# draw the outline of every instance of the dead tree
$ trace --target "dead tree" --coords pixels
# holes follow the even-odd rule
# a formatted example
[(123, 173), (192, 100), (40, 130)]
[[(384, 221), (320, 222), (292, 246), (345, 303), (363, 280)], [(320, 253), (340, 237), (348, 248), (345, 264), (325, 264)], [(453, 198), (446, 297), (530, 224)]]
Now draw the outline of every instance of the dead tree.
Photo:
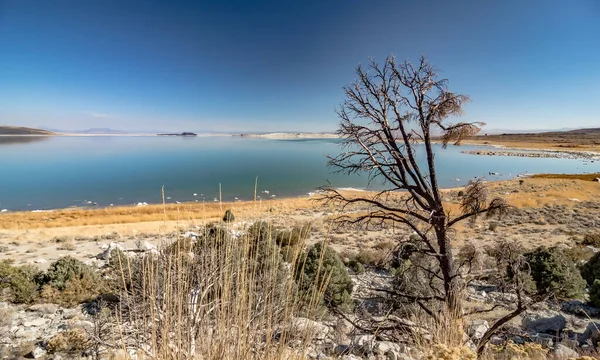
[[(492, 215), (506, 209), (505, 202), (498, 198), (489, 201), (484, 185), (478, 180), (467, 187), (460, 212), (454, 216), (444, 206), (435, 167), (435, 142), (439, 140), (444, 148), (450, 143), (458, 145), (463, 138), (476, 134), (484, 123), (450, 122), (450, 118), (461, 114), (463, 106), (470, 99), (466, 96), (448, 91), (447, 79), (440, 79), (435, 69), (422, 56), (416, 65), (408, 61), (397, 63), (394, 57), (388, 57), (382, 65), (371, 60), (367, 67), (359, 66), (356, 71), (357, 80), (344, 88), (346, 99), (337, 112), (341, 121), (337, 132), (341, 138), (342, 153), (329, 159), (329, 165), (342, 173), (367, 173), (370, 182), (381, 181), (385, 189), (374, 195), (349, 196), (331, 187), (325, 189), (324, 196), (327, 202), (338, 204), (345, 210), (357, 205), (365, 210), (344, 216), (339, 220), (348, 224), (369, 224), (374, 222), (399, 223), (411, 228), (418, 238), (420, 252), (434, 259), (437, 269), (431, 272), (431, 277), (438, 277), (442, 286), (434, 289), (427, 296), (395, 292), (394, 296), (419, 305), (426, 313), (434, 317), (440, 315), (438, 309), (443, 309), (444, 316), (462, 316), (461, 294), (465, 287), (463, 274), (454, 260), (450, 229), (457, 223), (484, 214)], [(443, 306), (434, 307), (433, 302)]]

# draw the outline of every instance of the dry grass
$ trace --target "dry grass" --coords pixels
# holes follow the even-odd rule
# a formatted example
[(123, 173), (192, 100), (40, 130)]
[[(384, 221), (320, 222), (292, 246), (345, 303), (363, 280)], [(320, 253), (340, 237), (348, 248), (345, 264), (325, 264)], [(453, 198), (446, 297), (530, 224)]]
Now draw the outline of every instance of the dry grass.
[(561, 179), (574, 180), (593, 181), (597, 178), (600, 178), (600, 173), (592, 173), (590, 174), (537, 174), (532, 176), (531, 178), (540, 179)]
[(307, 197), (302, 197), (279, 200), (270, 200), (257, 202), (211, 203), (203, 203), (195, 202), (182, 204), (150, 205), (141, 207), (131, 206), (110, 207), (95, 209), (68, 209), (45, 212), (22, 212), (8, 213), (0, 215), (0, 229), (20, 230), (25, 229), (99, 225), (162, 221), (177, 221), (201, 219), (221, 219), (226, 208), (232, 210), (236, 217), (269, 212), (276, 212), (280, 213), (301, 208), (309, 209), (318, 205)]
[(143, 352), (147, 358), (168, 359), (257, 359), (304, 359), (309, 345), (313, 338), (315, 329), (305, 328), (301, 332), (289, 326), (299, 315), (310, 317), (316, 316), (318, 301), (323, 295), (324, 289), (316, 289), (310, 294), (300, 294), (294, 279), (294, 273), (303, 243), (293, 247), (292, 266), (282, 266), (278, 248), (270, 233), (265, 237), (254, 237), (248, 234), (236, 239), (229, 236), (229, 228), (205, 228), (203, 236), (194, 243), (182, 238), (175, 243), (162, 245), (159, 255), (133, 260), (118, 257), (116, 281), (122, 284), (121, 305), (117, 307), (112, 321), (119, 326), (111, 326), (108, 332), (100, 334), (103, 343), (111, 343), (117, 348)]

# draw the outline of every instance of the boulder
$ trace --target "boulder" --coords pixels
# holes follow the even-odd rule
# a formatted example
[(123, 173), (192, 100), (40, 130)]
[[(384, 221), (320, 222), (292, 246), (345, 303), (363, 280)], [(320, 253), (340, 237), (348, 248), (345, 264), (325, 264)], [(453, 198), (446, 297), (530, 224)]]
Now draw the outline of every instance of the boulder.
[(522, 327), (526, 330), (533, 333), (544, 333), (555, 334), (565, 329), (567, 322), (565, 317), (561, 313), (550, 310), (542, 310), (540, 311), (532, 311), (528, 312), (523, 316), (522, 323)]
[(576, 351), (565, 346), (559, 343), (560, 344), (556, 344), (556, 346), (554, 349), (554, 353), (556, 358), (559, 359), (575, 359), (579, 357), (579, 355)]
[(489, 325), (487, 321), (485, 320), (473, 320), (469, 325), (467, 331), (468, 334), (470, 338), (476, 340), (480, 340), (488, 329), (489, 329)]
[(578, 338), (581, 344), (582, 343), (589, 342), (593, 345), (596, 345), (600, 339), (600, 323), (598, 322), (590, 322), (587, 327), (585, 331)]
[(55, 314), (58, 310), (59, 309), (58, 305), (54, 304), (47, 303), (45, 304), (35, 304), (30, 306), (27, 310), (28, 311), (49, 315)]

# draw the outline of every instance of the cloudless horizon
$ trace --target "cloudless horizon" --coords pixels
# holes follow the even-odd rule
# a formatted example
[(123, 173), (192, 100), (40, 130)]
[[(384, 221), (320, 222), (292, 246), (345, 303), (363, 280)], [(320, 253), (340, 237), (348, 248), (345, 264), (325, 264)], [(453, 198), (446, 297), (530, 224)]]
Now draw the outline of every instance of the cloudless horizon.
[(382, 62), (387, 55), (416, 60), (423, 53), (448, 80), (450, 89), (471, 96), (462, 120), (487, 122), (487, 128), (520, 130), (600, 126), (600, 4), (596, 0), (467, 1), (301, 1), (126, 1), (104, 0), (68, 1), (0, 0), (0, 124), (72, 130), (106, 128), (134, 131), (188, 131), (203, 132), (334, 131), (339, 123), (334, 110), (344, 99), (342, 87), (354, 81), (354, 68), (372, 57)]

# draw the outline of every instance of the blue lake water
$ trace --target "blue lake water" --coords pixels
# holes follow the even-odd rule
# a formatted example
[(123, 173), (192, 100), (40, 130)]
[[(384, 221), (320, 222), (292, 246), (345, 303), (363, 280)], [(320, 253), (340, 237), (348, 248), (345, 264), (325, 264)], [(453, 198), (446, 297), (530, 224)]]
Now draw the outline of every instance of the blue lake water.
[[(253, 196), (255, 179), (258, 175), (258, 190), (263, 199), (274, 196), (283, 197), (303, 195), (329, 183), (337, 187), (368, 188), (367, 177), (335, 174), (326, 164), (326, 155), (336, 155), (340, 150), (336, 140), (271, 140), (223, 136), (219, 137), (59, 137), (19, 139), (0, 138), (0, 209), (25, 210), (60, 208), (88, 205), (88, 200), (102, 206), (144, 202), (157, 203), (161, 201), (161, 187), (165, 186), (165, 196), (171, 198), (166, 202), (185, 201), (211, 201), (218, 196), (219, 182), (222, 186), (223, 200), (250, 200)], [(567, 173), (600, 172), (600, 161), (546, 158), (529, 158), (467, 155), (460, 151), (479, 148), (473, 146), (449, 147), (444, 150), (436, 146), (436, 165), (441, 187), (452, 187), (464, 184), (473, 177), (486, 177), (489, 181), (509, 178), (525, 172), (534, 173), (554, 172)], [(489, 171), (502, 174), (490, 176)], [(377, 188), (381, 184), (373, 184), (370, 188)]]

